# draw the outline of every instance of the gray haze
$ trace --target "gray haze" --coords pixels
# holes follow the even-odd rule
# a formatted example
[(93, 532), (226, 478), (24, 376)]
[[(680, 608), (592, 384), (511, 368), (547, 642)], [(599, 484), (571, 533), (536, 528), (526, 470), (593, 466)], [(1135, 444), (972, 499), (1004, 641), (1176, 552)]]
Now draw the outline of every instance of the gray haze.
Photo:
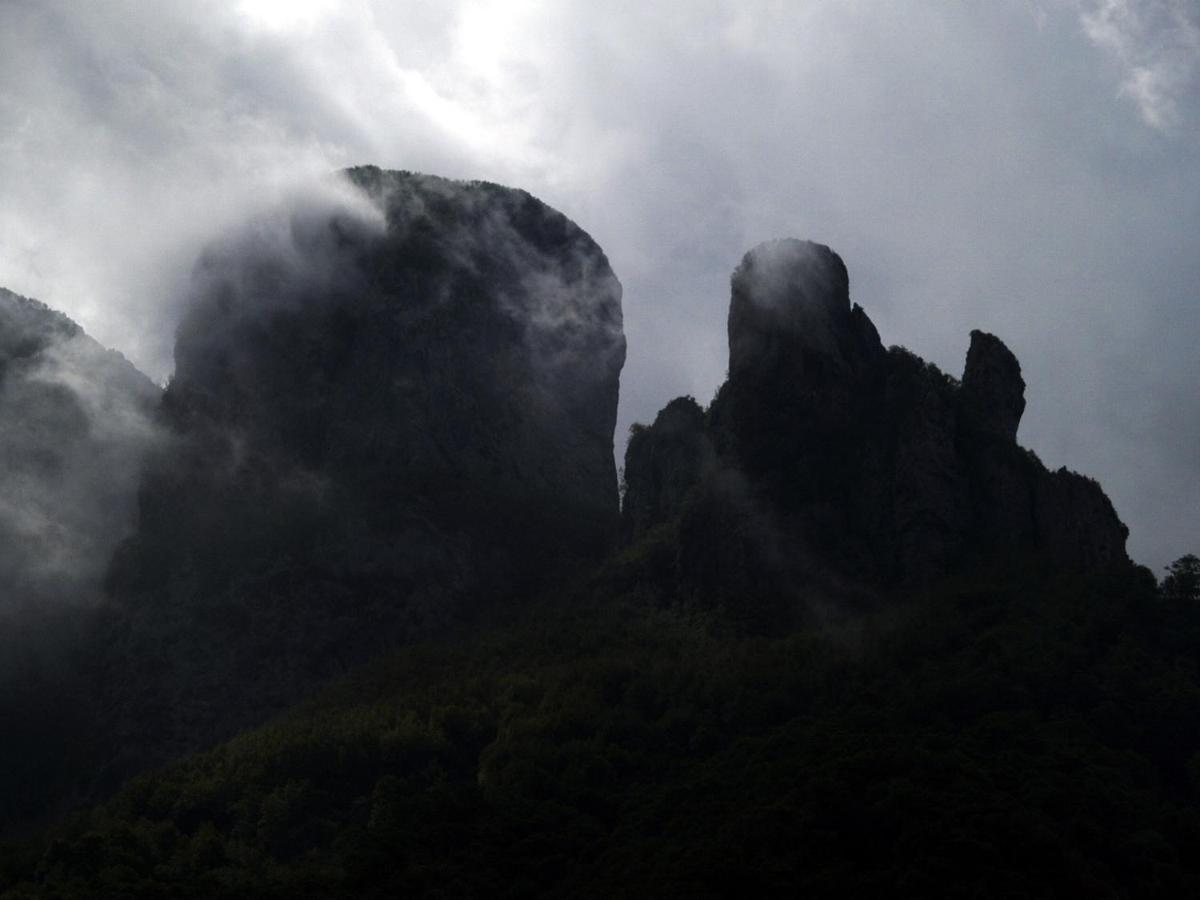
[(1195, 0), (968, 0), (961, 2), (513, 2), (270, 2), (0, 0), (0, 284), (60, 308), (161, 382), (172, 370), (172, 337), (196, 250), (211, 235), (302, 178), (359, 162), (522, 186), (579, 222), (602, 245), (622, 282), (629, 353), (623, 381), (618, 453), (630, 421), (647, 421), (671, 397), (688, 392), (706, 404), (724, 375), (729, 274), (746, 249), (764, 239), (796, 235), (830, 244), (848, 263), (853, 299), (865, 307), (887, 343), (900, 343), (958, 375), (972, 327), (1000, 334), (1023, 363), (1029, 403), (1019, 438), (1052, 466), (1066, 465), (1099, 478), (1132, 530), (1131, 554), (1154, 567), (1200, 547), (1200, 28)]
[(159, 436), (152, 420), (159, 390), (120, 355), (102, 348), (70, 321), (35, 302), (0, 289), (0, 623), (9, 614), (51, 604), (81, 606), (99, 598), (101, 582), (117, 544), (132, 531), (142, 460)]

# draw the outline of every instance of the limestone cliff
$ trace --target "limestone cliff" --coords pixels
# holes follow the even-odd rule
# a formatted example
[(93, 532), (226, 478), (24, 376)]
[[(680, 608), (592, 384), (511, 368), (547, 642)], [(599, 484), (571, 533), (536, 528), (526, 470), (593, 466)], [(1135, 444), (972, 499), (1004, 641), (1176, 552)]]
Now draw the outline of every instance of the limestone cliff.
[(121, 613), (113, 623), (110, 684), (128, 686), (127, 658), (157, 666), (155, 688), (110, 699), (131, 734), (127, 742), (167, 756), (256, 722), (328, 676), (384, 648), (441, 627), (464, 610), (536, 587), (548, 574), (602, 554), (616, 536), (619, 512), (612, 439), (624, 353), (619, 284), (596, 242), (570, 220), (521, 190), (360, 167), (332, 194), (274, 211), (209, 248), (195, 269), (189, 314), (178, 330), (175, 375), (163, 399), (161, 418), (170, 439), (151, 462), (141, 492), (140, 527), (115, 560), (109, 587)]
[[(1017, 360), (996, 336), (974, 331), (961, 384), (902, 348), (885, 349), (865, 311), (850, 303), (847, 272), (841, 258), (823, 245), (786, 239), (751, 249), (733, 275), (729, 327), (729, 376), (706, 413), (690, 408), (685, 420), (673, 412), (682, 401), (673, 401), (653, 425), (634, 434), (626, 455), (625, 531), (634, 537), (659, 520), (680, 519), (681, 559), (709, 568), (755, 531), (760, 550), (736, 554), (754, 562), (729, 562), (696, 581), (714, 584), (744, 582), (751, 565), (775, 570), (773, 583), (779, 591), (822, 573), (879, 585), (923, 582), (987, 558), (1026, 554), (1076, 568), (1128, 563), (1124, 548), (1127, 531), (1096, 482), (1063, 470), (1052, 473), (1014, 440), (1024, 406), (1024, 383)], [(713, 448), (702, 467), (700, 448)]]

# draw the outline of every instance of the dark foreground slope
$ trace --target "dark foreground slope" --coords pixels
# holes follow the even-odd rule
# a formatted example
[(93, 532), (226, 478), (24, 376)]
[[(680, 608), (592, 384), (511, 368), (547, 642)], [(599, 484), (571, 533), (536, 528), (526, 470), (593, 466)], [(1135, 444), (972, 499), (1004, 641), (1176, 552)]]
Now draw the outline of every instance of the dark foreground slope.
[(1200, 609), (1160, 601), (1149, 578), (1132, 569), (1125, 578), (1056, 575), (1046, 569), (944, 582), (937, 590), (892, 596), (890, 609), (832, 628), (750, 636), (721, 612), (698, 614), (670, 604), (658, 558), (670, 543), (662, 535), (624, 554), (593, 579), (518, 610), (512, 620), (470, 640), (424, 644), (381, 661), (295, 712), (202, 755), (133, 782), (108, 805), (80, 815), (40, 841), (6, 849), (0, 875), (14, 897), (708, 896), (927, 897), (1184, 897), (1200, 890), (1200, 680)]

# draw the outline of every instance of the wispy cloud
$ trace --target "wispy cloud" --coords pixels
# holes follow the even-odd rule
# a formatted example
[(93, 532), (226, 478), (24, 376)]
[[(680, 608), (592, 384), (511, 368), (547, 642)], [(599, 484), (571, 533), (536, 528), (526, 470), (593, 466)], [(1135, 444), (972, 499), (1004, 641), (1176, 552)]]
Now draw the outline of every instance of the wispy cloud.
[(1120, 94), (1133, 100), (1146, 124), (1160, 131), (1169, 132), (1179, 124), (1181, 97), (1194, 86), (1200, 71), (1200, 8), (1190, 0), (1085, 0), (1080, 11), (1080, 19), (1089, 40), (1112, 56), (1123, 70)]

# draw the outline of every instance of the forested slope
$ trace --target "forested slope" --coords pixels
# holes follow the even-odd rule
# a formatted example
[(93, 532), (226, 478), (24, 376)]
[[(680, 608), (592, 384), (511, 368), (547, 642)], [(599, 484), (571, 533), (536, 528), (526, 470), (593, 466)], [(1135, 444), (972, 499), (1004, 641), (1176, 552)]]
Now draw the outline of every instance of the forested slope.
[(1021, 577), (988, 573), (889, 598), (875, 609), (772, 635), (755, 634), (725, 613), (681, 606), (666, 561), (675, 538), (666, 528), (572, 587), (518, 607), (503, 621), (480, 622), (471, 640), (428, 644), (392, 656), (329, 689), (314, 701), (254, 732), (129, 784), (116, 799), (5, 855), (10, 896), (505, 896), (720, 895), (803, 891), (818, 896), (1187, 896), (1200, 888), (1200, 863), (1192, 851), (1200, 837), (1200, 606), (1162, 597), (1143, 569), (1119, 578), (1057, 575), (1031, 564)]

